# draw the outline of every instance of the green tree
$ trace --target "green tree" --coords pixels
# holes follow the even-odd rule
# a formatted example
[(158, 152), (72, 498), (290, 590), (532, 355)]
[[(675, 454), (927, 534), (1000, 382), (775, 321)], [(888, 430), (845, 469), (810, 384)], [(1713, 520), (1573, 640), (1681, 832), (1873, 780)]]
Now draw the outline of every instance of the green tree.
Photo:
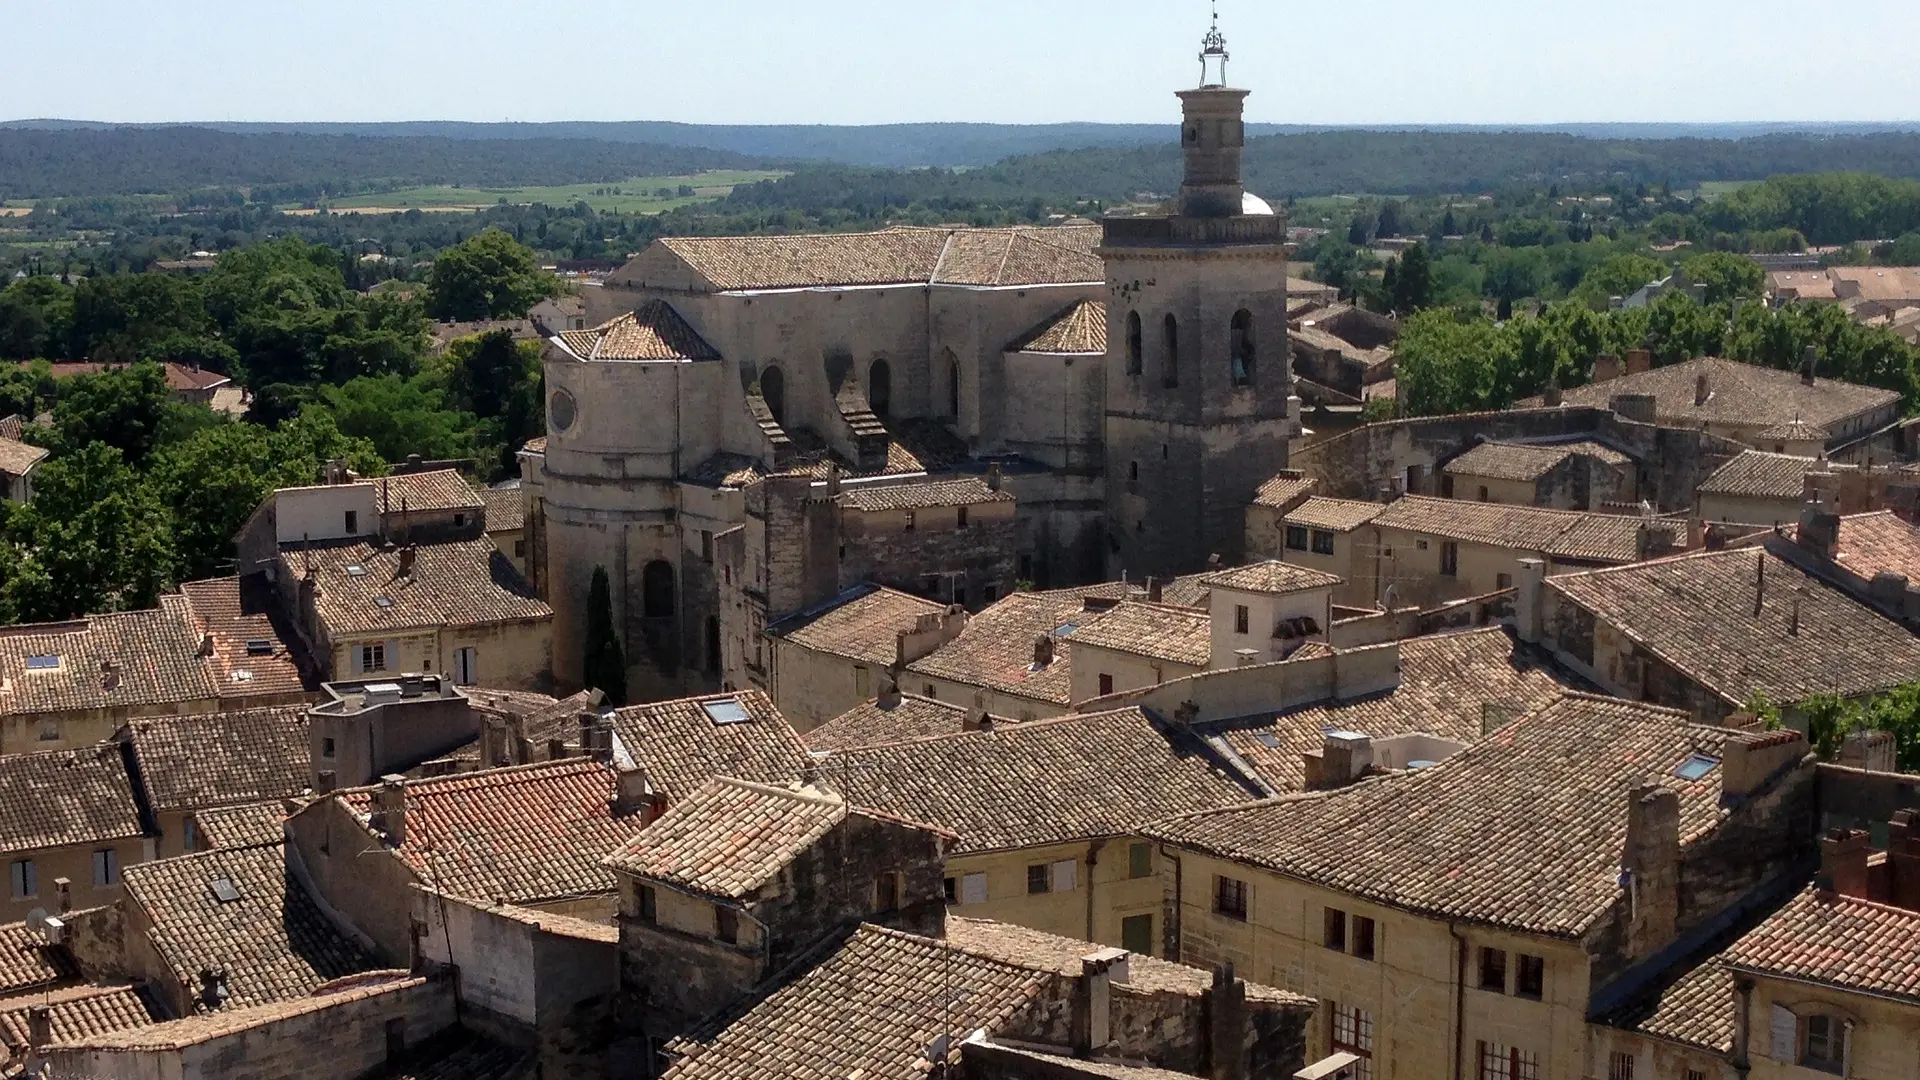
[(587, 624), (583, 662), (583, 681), (587, 687), (600, 690), (609, 705), (626, 705), (626, 664), (620, 642), (614, 628), (608, 573), (604, 567), (596, 567), (591, 579), (587, 613)]
[(1493, 360), (1500, 345), (1498, 332), (1492, 323), (1480, 316), (1462, 316), (1451, 310), (1429, 309), (1404, 319), (1396, 346), (1396, 373), (1404, 411), (1409, 415), (1436, 415), (1485, 409), (1494, 398), (1496, 377)]
[(114, 447), (130, 465), (143, 463), (158, 441), (171, 401), (163, 369), (155, 363), (141, 363), (122, 368), (111, 368), (62, 380), (58, 386), (59, 399), (52, 410), (56, 449), (70, 454), (96, 443)]
[(66, 355), (66, 346), (71, 336), (74, 313), (73, 289), (48, 276), (34, 276), (16, 282), (0, 291), (0, 360), (60, 359)]
[(341, 386), (320, 388), (318, 403), (306, 407), (325, 410), (342, 434), (368, 440), (384, 460), (397, 461), (416, 453), (431, 459), (453, 459), (473, 456), (476, 419), (472, 414), (448, 408), (443, 390), (431, 385), (424, 375), (409, 379), (396, 375), (356, 378)]
[(555, 294), (559, 281), (540, 270), (533, 252), (499, 229), (490, 229), (438, 254), (428, 280), (426, 310), (435, 319), (458, 321), (523, 317), (539, 301)]
[(1431, 268), (1425, 247), (1417, 241), (1404, 251), (1399, 261), (1399, 272), (1394, 285), (1394, 310), (1402, 314), (1409, 314), (1432, 306), (1434, 298), (1434, 285)]
[(1591, 307), (1604, 310), (1612, 297), (1628, 297), (1646, 285), (1666, 275), (1666, 266), (1650, 257), (1619, 251), (1587, 270), (1570, 296)]
[(1705, 301), (1709, 304), (1729, 303), (1736, 300), (1758, 300), (1765, 289), (1765, 274), (1759, 265), (1746, 258), (1727, 252), (1708, 252), (1688, 258), (1680, 265), (1680, 271), (1689, 281), (1706, 287)]
[(34, 501), (14, 510), (7, 520), (8, 555), (0, 563), (0, 607), (11, 621), (47, 621), (71, 618), (88, 613), (149, 608), (157, 604), (160, 591), (170, 584), (174, 550), (170, 516), (145, 488), (114, 446), (95, 442), (45, 463), (36, 473)]
[(474, 414), (479, 420), (476, 438), (484, 466), (493, 478), (512, 472), (516, 452), (521, 444), (545, 430), (541, 391), (542, 369), (540, 349), (535, 342), (515, 342), (508, 331), (495, 331), (484, 335), (454, 342), (448, 351), (448, 401), (453, 407)]

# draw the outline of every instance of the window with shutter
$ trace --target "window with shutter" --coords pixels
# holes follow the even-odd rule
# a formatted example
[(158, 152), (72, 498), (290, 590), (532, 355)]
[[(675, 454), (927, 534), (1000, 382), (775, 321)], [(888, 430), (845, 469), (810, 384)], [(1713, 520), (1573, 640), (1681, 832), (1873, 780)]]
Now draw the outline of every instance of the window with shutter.
[(986, 902), (988, 898), (987, 876), (983, 873), (966, 874), (961, 880), (960, 899), (961, 904), (977, 904)]

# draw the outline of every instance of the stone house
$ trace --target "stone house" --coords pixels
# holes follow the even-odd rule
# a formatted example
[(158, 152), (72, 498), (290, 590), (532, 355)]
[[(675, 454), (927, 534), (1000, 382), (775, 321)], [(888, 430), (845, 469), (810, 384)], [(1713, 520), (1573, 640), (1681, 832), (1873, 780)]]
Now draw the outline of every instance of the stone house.
[(527, 539), (525, 533), (525, 510), (523, 493), (517, 488), (485, 488), (479, 493), (485, 504), (486, 536), (498, 551), (505, 556), (516, 572), (523, 577), (527, 576)]
[[(1342, 578), (1344, 582), (1333, 591), (1334, 603), (1352, 607), (1371, 607), (1377, 599), (1368, 583), (1352, 579), (1356, 566), (1364, 567), (1373, 546), (1373, 532), (1366, 527), (1386, 508), (1386, 504), (1314, 496), (1278, 515), (1275, 531), (1278, 542), (1260, 553), (1264, 556)], [(1249, 509), (1250, 532), (1256, 511)]]
[(156, 858), (205, 850), (196, 820), (200, 811), (276, 801), (304, 793), (310, 787), (307, 707), (296, 705), (130, 721), (115, 734), (115, 741), (124, 744), (157, 830), (153, 842)]
[(1334, 622), (1332, 594), (1344, 582), (1333, 574), (1289, 563), (1266, 561), (1214, 574), (1204, 579), (1209, 589), (1210, 659), (1207, 667), (1218, 669), (1283, 660), (1310, 642), (1325, 642)]
[(145, 984), (128, 976), (120, 962), (119, 935), (122, 919), (116, 906), (82, 909), (48, 908), (55, 921), (33, 925), (23, 922), (0, 925), (0, 941), (8, 960), (0, 972), (0, 1068), (16, 1073), (38, 1066), (40, 1052), (50, 1044), (91, 1037), (168, 1020), (168, 1016)]
[(89, 907), (113, 902), (122, 895), (123, 871), (156, 856), (156, 825), (119, 744), (99, 744), (83, 748), (0, 755), (0, 859), (9, 865), (10, 882), (0, 911), (8, 922), (19, 921), (34, 909), (53, 910), (59, 905)]
[(1298, 470), (1287, 470), (1270, 479), (1260, 487), (1246, 509), (1246, 527), (1245, 550), (1249, 558), (1282, 558), (1284, 529), (1281, 518), (1316, 493), (1317, 481), (1305, 478)]
[(1521, 640), (1542, 645), (1559, 662), (1617, 696), (1683, 709), (1710, 723), (1741, 710), (1756, 691), (1784, 710), (1816, 694), (1865, 695), (1920, 678), (1920, 643), (1900, 625), (1763, 548), (1704, 552), (1614, 568), (1545, 578), (1537, 559), (1523, 564), (1515, 617)]
[(204, 637), (211, 636), (214, 653), (224, 661), (226, 707), (289, 704), (311, 699), (319, 677), (311, 657), (295, 648), (300, 638), (276, 602), (270, 585), (261, 574), (245, 578), (229, 577), (182, 583), (178, 590), (185, 599), (188, 618), (200, 627)]
[(782, 712), (802, 733), (880, 694), (900, 667), (961, 632), (968, 622), (964, 610), (949, 611), (946, 605), (885, 587), (861, 584), (818, 607), (796, 613), (769, 626), (757, 649), (765, 647), (766, 664), (749, 665), (749, 678), (768, 692)]
[(1514, 587), (1522, 559), (1545, 559), (1550, 573), (1629, 564), (1686, 547), (1687, 523), (1676, 519), (1547, 509), (1533, 506), (1407, 496), (1383, 508), (1372, 520), (1366, 543), (1353, 548), (1362, 560), (1347, 573), (1362, 595), (1376, 597), (1383, 606), (1390, 588), (1400, 604), (1428, 604), (1484, 595)]
[(1368, 772), (1364, 757), (1328, 758), (1334, 790), (1174, 818), (1147, 828), (1178, 897), (1176, 940), (1185, 963), (1221, 963), (1310, 992), (1323, 1002), (1307, 1058), (1340, 1051), (1365, 1059), (1370, 1075), (1589, 1076), (1589, 1006), (1675, 944), (1715, 931), (1748, 894), (1796, 874), (1810, 853), (1817, 822), (1814, 771), (1805, 739), (1791, 732), (1744, 735), (1692, 724), (1671, 710), (1578, 694), (1564, 696), (1436, 765)]
[(1148, 955), (1160, 955), (1162, 894), (1156, 860), (1136, 832), (1143, 823), (1185, 809), (1228, 805), (1251, 798), (1258, 789), (1190, 733), (1134, 707), (896, 743), (839, 750), (819, 759), (820, 776), (851, 801), (896, 816), (937, 826), (958, 835), (946, 856), (946, 899), (953, 912), (973, 918), (996, 919)]
[(1588, 439), (1565, 443), (1545, 444), (1485, 442), (1443, 465), (1439, 484), (1442, 497), (1572, 510), (1602, 510), (1606, 504), (1638, 503), (1636, 463), (1626, 455), (1598, 441)]
[(15, 503), (26, 503), (32, 501), (33, 487), (33, 474), (49, 454), (48, 450), (11, 438), (0, 436), (0, 497)]
[(909, 663), (899, 678), (899, 688), (928, 698), (960, 704), (976, 713), (1016, 720), (1033, 720), (1067, 712), (1072, 702), (1072, 655), (1065, 643), (1091, 616), (1112, 608), (1114, 600), (1084, 596), (1070, 589), (1036, 593), (1014, 593), (969, 619), (956, 636)]
[(890, 486), (847, 485), (842, 500), (843, 576), (907, 589), (945, 604), (972, 609), (983, 607), (1013, 591), (1016, 583), (1018, 536), (1014, 496), (1002, 488), (998, 474), (985, 481), (972, 479)]
[(1168, 681), (1208, 668), (1212, 651), (1211, 616), (1204, 610), (1141, 601), (1125, 600), (1084, 622), (1064, 644), (1073, 655), (1071, 699), (1076, 704)]
[(821, 752), (907, 741), (920, 738), (951, 735), (981, 728), (990, 722), (995, 728), (1016, 722), (983, 714), (975, 715), (965, 706), (896, 691), (861, 704), (805, 733), (803, 740), (810, 751)]

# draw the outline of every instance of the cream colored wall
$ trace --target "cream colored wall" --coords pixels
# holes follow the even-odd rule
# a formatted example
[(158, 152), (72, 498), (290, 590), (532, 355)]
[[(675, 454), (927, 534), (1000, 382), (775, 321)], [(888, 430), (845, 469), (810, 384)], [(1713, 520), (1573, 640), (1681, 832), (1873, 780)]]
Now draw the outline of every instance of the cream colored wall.
[(1284, 548), (1284, 524), (1281, 533), (1280, 552), (1276, 557), (1285, 562), (1337, 575), (1346, 582), (1333, 590), (1333, 603), (1345, 606), (1373, 607), (1375, 599), (1370, 580), (1366, 575), (1366, 563), (1370, 557), (1359, 537), (1372, 535), (1367, 528), (1350, 532), (1335, 532), (1334, 555), (1317, 554), (1311, 550), (1311, 535), (1314, 530), (1309, 529), (1309, 549), (1304, 551)]
[(1854, 1080), (1907, 1080), (1920, 1074), (1920, 1007), (1824, 986), (1761, 978), (1755, 981), (1750, 1017), (1750, 1080), (1804, 1080), (1828, 1074), (1773, 1059), (1770, 1020), (1775, 1004), (1801, 1014), (1821, 1012), (1853, 1021), (1846, 1075)]
[(850, 658), (806, 647), (781, 637), (766, 637), (771, 657), (771, 695), (782, 714), (801, 732), (809, 731), (876, 696), (881, 673), (874, 665), (861, 663)]
[[(1322, 638), (1331, 626), (1331, 589), (1316, 589), (1278, 595), (1214, 587), (1210, 591), (1211, 642), (1210, 670), (1238, 667), (1237, 651), (1251, 648), (1259, 653), (1255, 663), (1265, 663), (1285, 659), (1276, 653), (1273, 629), (1281, 620), (1303, 616), (1312, 618), (1322, 629)], [(1237, 633), (1236, 606), (1249, 608), (1248, 633)]]
[[(1385, 582), (1399, 582), (1405, 602), (1454, 599), (1491, 593), (1501, 588), (1500, 575), (1509, 576), (1508, 588), (1518, 579), (1518, 562), (1521, 558), (1540, 557), (1537, 553), (1515, 548), (1508, 548), (1458, 541), (1457, 575), (1448, 579), (1440, 574), (1445, 538), (1391, 528), (1378, 528), (1377, 532), (1382, 549), (1380, 573)], [(1405, 595), (1410, 591), (1425, 588), (1431, 596)], [(1419, 547), (1425, 541), (1425, 551)]]
[(1003, 693), (974, 685), (907, 670), (900, 678), (900, 687), (903, 691), (966, 707), (980, 707), (994, 717), (1026, 721), (1062, 715), (1070, 711), (1070, 705)]
[(459, 648), (471, 647), (476, 650), (475, 684), (484, 687), (531, 690), (543, 690), (551, 685), (552, 619), (449, 628), (439, 634), (438, 672), (455, 672), (454, 654)]
[(1698, 516), (1707, 522), (1730, 522), (1770, 527), (1779, 524), (1797, 524), (1802, 502), (1797, 499), (1771, 499), (1702, 493), (1698, 498)]
[[(114, 841), (25, 852), (0, 854), (0, 863), (7, 864), (8, 875), (0, 880), (0, 921), (21, 922), (34, 908), (57, 914), (59, 909), (54, 880), (63, 877), (70, 881), (72, 907), (77, 910), (117, 902), (125, 893), (119, 881), (103, 887), (94, 885), (93, 852), (111, 848), (117, 853), (119, 871), (156, 857), (153, 842), (145, 837)], [(31, 860), (35, 865), (36, 895), (14, 900), (11, 888), (11, 864), (19, 860)]]
[[(1453, 498), (1466, 501), (1482, 501), (1512, 505), (1533, 505), (1536, 494), (1536, 484), (1531, 481), (1521, 481), (1453, 472)], [(1478, 490), (1484, 486), (1488, 492), (1486, 500), (1480, 499)]]
[(1072, 651), (1072, 699), (1076, 704), (1101, 696), (1100, 675), (1111, 675), (1112, 687), (1105, 693), (1120, 693), (1158, 685), (1164, 682), (1185, 677), (1204, 669), (1195, 666), (1079, 643), (1068, 643), (1064, 646)]
[[(433, 632), (414, 631), (403, 635), (367, 634), (344, 637), (336, 641), (332, 650), (333, 677), (337, 679), (357, 678), (366, 675), (438, 672), (437, 659), (440, 651)], [(385, 667), (379, 672), (359, 672), (353, 664), (360, 646), (381, 643), (386, 644)]]
[[(1137, 879), (1130, 876), (1129, 845), (1147, 842), (1126, 836), (1108, 840), (948, 856), (945, 875), (956, 880), (956, 890), (967, 874), (983, 873), (987, 876), (988, 898), (985, 903), (953, 903), (948, 911), (962, 917), (1002, 921), (1075, 939), (1116, 947), (1122, 946), (1122, 921), (1129, 916), (1152, 914), (1155, 955), (1159, 955), (1164, 932), (1164, 886), (1158, 871), (1162, 863), (1156, 850), (1151, 853), (1155, 873)], [(1027, 893), (1028, 867), (1070, 859), (1076, 860), (1075, 890), (1033, 895)], [(1089, 874), (1089, 855), (1095, 860)]]
[(526, 578), (526, 555), (523, 547), (526, 543), (525, 529), (507, 529), (505, 530), (490, 530), (487, 534), (488, 538), (521, 576)]
[[(1650, 1037), (1640, 1033), (1594, 1024), (1589, 1029), (1590, 1059), (1587, 1072), (1581, 1075), (1598, 1078), (1609, 1078), (1613, 1055), (1620, 1054), (1633, 1058), (1633, 1077), (1637, 1080), (1689, 1080), (1689, 1073), (1697, 1073), (1709, 1080), (1736, 1080), (1738, 1075), (1725, 1057), (1693, 1046)], [(1724, 1006), (1732, 1010), (1733, 1002), (1729, 999)]]
[[(1378, 1080), (1425, 1080), (1450, 1073), (1455, 1043), (1456, 999), (1461, 1002), (1461, 1075), (1476, 1075), (1476, 1043), (1483, 1040), (1537, 1053), (1542, 1077), (1584, 1078), (1588, 1035), (1585, 1012), (1589, 975), (1584, 954), (1572, 943), (1505, 933), (1475, 926), (1458, 928), (1468, 947), (1468, 986), (1456, 995), (1459, 942), (1446, 924), (1253, 868), (1176, 849), (1163, 855), (1161, 877), (1179, 881), (1182, 961), (1203, 966), (1230, 960), (1244, 977), (1315, 996), (1322, 1005), (1308, 1044), (1308, 1061), (1328, 1054), (1329, 1019), (1334, 1003), (1365, 1008), (1373, 1022), (1374, 1077)], [(1516, 954), (1525, 953), (1545, 959), (1544, 995), (1537, 1001), (1477, 989), (1478, 950), (1482, 945), (1506, 950), (1509, 988), (1517, 968)], [(1376, 959), (1370, 962), (1323, 946), (1324, 908), (1346, 911), (1352, 940), (1351, 916), (1364, 915), (1376, 921)], [(1247, 920), (1241, 921), (1213, 913), (1215, 878), (1220, 874), (1248, 883)]]
[[(658, 926), (699, 938), (714, 939), (717, 928), (716, 906), (712, 902), (661, 886), (655, 887), (655, 921)], [(750, 918), (743, 915), (739, 920), (737, 944), (744, 949), (759, 946), (763, 929)]]

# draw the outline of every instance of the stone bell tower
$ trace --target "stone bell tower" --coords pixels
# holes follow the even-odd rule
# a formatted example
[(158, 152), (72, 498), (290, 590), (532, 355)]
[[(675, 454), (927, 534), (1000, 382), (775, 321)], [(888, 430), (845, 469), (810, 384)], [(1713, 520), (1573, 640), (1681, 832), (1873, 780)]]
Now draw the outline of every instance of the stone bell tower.
[(1231, 565), (1244, 554), (1244, 513), (1261, 484), (1287, 465), (1288, 446), (1297, 418), (1287, 337), (1286, 219), (1245, 190), (1242, 169), (1245, 92), (1226, 85), (1228, 51), (1216, 16), (1200, 55), (1203, 76), (1199, 88), (1180, 92), (1185, 176), (1177, 199), (1148, 215), (1106, 217), (1100, 254), (1106, 266), (1109, 321), (1105, 418), (1108, 568), (1113, 575), (1162, 576), (1204, 570), (1214, 556)]

